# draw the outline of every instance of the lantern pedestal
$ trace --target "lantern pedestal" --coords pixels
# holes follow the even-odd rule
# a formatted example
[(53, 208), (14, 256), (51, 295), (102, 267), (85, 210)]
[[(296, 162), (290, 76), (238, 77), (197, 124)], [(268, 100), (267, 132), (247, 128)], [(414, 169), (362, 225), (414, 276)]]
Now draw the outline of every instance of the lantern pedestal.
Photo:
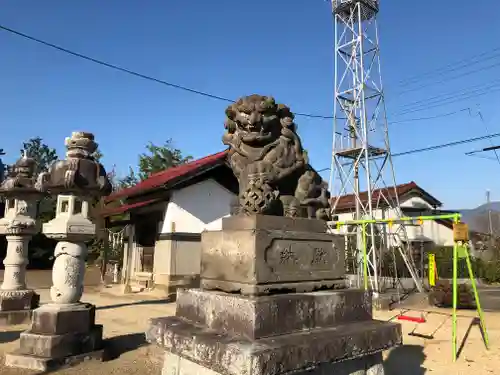
[(39, 304), (40, 296), (32, 290), (0, 290), (0, 326), (21, 324), (28, 323), (31, 319), (33, 309), (37, 308)]
[(102, 325), (95, 325), (95, 306), (90, 304), (78, 303), (69, 305), (47, 304), (33, 311), (32, 325), (29, 330), (21, 333), (19, 349), (5, 356), (5, 366), (23, 368), (41, 371), (46, 371), (66, 365), (73, 365), (87, 359), (102, 359), (103, 354), (102, 343)]

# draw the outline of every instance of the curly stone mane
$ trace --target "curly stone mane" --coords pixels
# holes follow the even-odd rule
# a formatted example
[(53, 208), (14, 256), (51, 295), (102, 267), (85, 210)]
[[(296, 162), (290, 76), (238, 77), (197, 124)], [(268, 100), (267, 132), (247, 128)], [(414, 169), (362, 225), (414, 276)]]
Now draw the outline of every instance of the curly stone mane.
[(289, 107), (283, 104), (277, 104), (273, 97), (254, 94), (241, 98), (226, 108), (225, 131), (222, 142), (229, 147), (228, 159), (232, 169), (239, 182), (240, 188), (236, 212), (244, 214), (258, 213), (290, 216), (325, 217), (328, 205), (327, 198), (328, 194), (320, 177), (309, 165), (294, 120), (294, 116)]

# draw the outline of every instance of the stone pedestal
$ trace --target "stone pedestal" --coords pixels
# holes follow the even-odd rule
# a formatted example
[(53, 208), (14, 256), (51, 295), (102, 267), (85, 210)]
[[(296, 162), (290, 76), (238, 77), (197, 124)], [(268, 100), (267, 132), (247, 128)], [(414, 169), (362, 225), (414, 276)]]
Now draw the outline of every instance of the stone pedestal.
[(30, 322), (33, 309), (37, 308), (39, 304), (40, 296), (32, 290), (13, 290), (9, 291), (5, 290), (0, 290), (0, 326), (5, 325), (15, 325)]
[(204, 232), (202, 236), (201, 275), (201, 287), (205, 289), (214, 289), (232, 293), (237, 292), (247, 295), (258, 295), (289, 291), (306, 292), (320, 289), (341, 288), (345, 286), (344, 277), (345, 271), (343, 251), (343, 237), (326, 234), (326, 222), (318, 220), (297, 219), (273, 216), (256, 215), (252, 216), (236, 216), (222, 219), (222, 231)]
[(214, 374), (235, 375), (262, 375), (316, 373), (383, 375), (381, 351), (403, 343), (400, 324), (372, 320), (372, 297), (370, 292), (341, 288), (344, 271), (343, 238), (325, 234), (324, 223), (316, 220), (255, 216), (251, 217), (232, 217), (223, 220), (223, 231), (203, 234), (202, 261), (202, 289), (178, 290), (176, 316), (153, 319), (146, 334), (149, 341), (166, 349), (163, 373), (169, 375)]
[(6, 354), (5, 361), (5, 366), (25, 368), (35, 370), (44, 371), (67, 364), (72, 364), (90, 358), (102, 358), (102, 325), (95, 325), (95, 307), (88, 304), (78, 304), (71, 306), (48, 304), (34, 310), (31, 329), (20, 334), (20, 347), (12, 353)]

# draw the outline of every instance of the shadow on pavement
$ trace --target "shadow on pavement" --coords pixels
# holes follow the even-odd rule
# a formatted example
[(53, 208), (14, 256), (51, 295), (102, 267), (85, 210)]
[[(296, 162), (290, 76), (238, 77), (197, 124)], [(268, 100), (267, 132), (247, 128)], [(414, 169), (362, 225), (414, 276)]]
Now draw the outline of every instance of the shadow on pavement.
[(110, 361), (119, 358), (123, 354), (127, 352), (133, 351), (143, 346), (149, 345), (146, 340), (145, 333), (134, 333), (118, 336), (104, 340), (104, 361)]
[(391, 350), (387, 358), (384, 362), (385, 375), (400, 375), (404, 373), (406, 375), (422, 375), (426, 373), (426, 369), (422, 366), (426, 357), (423, 351), (424, 347), (413, 345), (402, 345), (404, 346), (397, 347)]
[(470, 334), (473, 327), (476, 326), (479, 328), (482, 338), (485, 347), (487, 347), (487, 340), (481, 327), (481, 323), (479, 318), (478, 317), (474, 317), (471, 321), (464, 335), (461, 343), (457, 351), (457, 357), (458, 359), (461, 355), (463, 351)]
[(23, 331), (7, 331), (3, 332), (0, 332), (0, 344), (7, 343), (15, 341), (19, 339), (20, 335)]
[(172, 299), (161, 299), (157, 300), (146, 300), (136, 301), (124, 303), (110, 305), (100, 306), (96, 307), (96, 310), (101, 310), (112, 309), (129, 306), (146, 305), (154, 305), (167, 304), (173, 302)]

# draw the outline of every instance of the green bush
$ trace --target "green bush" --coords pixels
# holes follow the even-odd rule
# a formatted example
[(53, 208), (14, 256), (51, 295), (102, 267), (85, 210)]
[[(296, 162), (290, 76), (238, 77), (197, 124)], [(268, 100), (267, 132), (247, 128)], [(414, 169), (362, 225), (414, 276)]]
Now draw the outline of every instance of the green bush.
[[(480, 279), (486, 283), (495, 283), (500, 282), (500, 261), (497, 260), (488, 262), (483, 261), (474, 257), (470, 257), (472, 267), (475, 277)], [(436, 257), (436, 264), (438, 271), (438, 277), (442, 279), (451, 279), (453, 276), (453, 247), (441, 247), (429, 252), (434, 253)], [(466, 261), (464, 258), (458, 258), (458, 278), (469, 278), (469, 276)]]
[[(383, 254), (380, 265), (379, 271), (380, 276), (404, 278), (411, 277), (401, 256), (397, 249), (392, 249)], [(453, 247), (440, 247), (426, 252), (424, 260), (425, 275), (428, 276), (428, 253), (434, 253), (438, 272), (438, 279), (452, 279), (453, 275)], [(470, 257), (473, 272), (475, 277), (486, 283), (500, 283), (500, 260), (486, 262), (476, 258)], [(458, 278), (468, 279), (469, 277), (466, 260), (467, 259), (459, 257), (457, 274)], [(347, 273), (355, 273), (355, 267), (353, 267), (354, 259), (352, 254), (348, 254)], [(416, 266), (420, 267), (418, 260)]]
[(500, 283), (500, 261), (490, 261), (486, 262), (484, 261), (478, 260), (478, 271), (477, 275), (480, 279), (486, 283), (490, 284), (495, 283)]

